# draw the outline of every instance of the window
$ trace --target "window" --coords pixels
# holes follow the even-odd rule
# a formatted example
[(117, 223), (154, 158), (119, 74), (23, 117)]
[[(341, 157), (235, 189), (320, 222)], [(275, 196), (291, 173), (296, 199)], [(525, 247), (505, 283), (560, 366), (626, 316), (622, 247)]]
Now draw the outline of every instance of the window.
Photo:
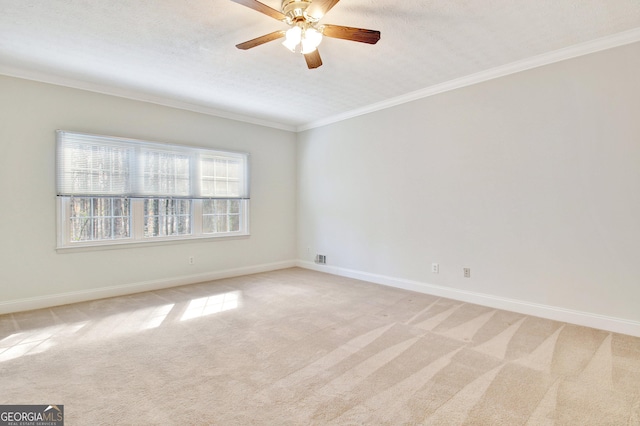
[(241, 225), (240, 204), (239, 200), (205, 200), (203, 207), (203, 232), (207, 234), (213, 234), (223, 232), (235, 232), (239, 230)]
[(247, 154), (164, 144), (62, 131), (57, 131), (57, 142), (58, 247), (77, 247), (93, 245), (122, 244), (151, 241), (248, 235), (248, 213), (249, 195)]
[(71, 241), (86, 241), (116, 239), (126, 238), (130, 237), (130, 221), (131, 213), (129, 199), (125, 198), (100, 198), (79, 197), (72, 198), (68, 201), (70, 213), (69, 218), (70, 225), (69, 236)]

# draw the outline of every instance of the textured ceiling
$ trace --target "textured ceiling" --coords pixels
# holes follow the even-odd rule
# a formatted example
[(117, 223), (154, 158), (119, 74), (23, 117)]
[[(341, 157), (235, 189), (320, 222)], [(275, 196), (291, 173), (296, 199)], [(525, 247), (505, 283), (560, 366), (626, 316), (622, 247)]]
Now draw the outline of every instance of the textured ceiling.
[[(303, 56), (289, 52), (277, 40), (247, 51), (235, 49), (236, 44), (279, 29), (287, 29), (286, 25), (246, 7), (226, 0), (0, 0), (0, 73), (49, 81), (204, 111), (294, 129), (466, 76), (550, 52), (640, 28), (640, 0), (342, 0), (320, 22), (380, 30), (382, 35), (380, 42), (375, 45), (325, 38), (319, 49), (325, 65), (315, 70), (307, 70)], [(262, 0), (269, 6), (280, 10), (280, 0)]]

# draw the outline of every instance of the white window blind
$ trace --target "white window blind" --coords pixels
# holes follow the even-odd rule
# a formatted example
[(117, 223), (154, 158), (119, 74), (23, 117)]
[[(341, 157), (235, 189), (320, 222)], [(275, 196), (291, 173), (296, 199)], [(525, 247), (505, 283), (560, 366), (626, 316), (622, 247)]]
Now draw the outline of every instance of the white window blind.
[(62, 196), (115, 196), (138, 198), (158, 197), (232, 199), (249, 199), (248, 170), (248, 154), (164, 144), (63, 131), (57, 131), (57, 195)]
[(164, 151), (143, 147), (139, 152), (139, 159), (141, 175), (138, 180), (139, 192), (144, 195), (174, 197), (186, 197), (193, 198), (191, 176), (191, 156), (188, 152), (172, 151)]
[(57, 183), (58, 195), (131, 195), (132, 187), (131, 167), (134, 156), (134, 147), (98, 136), (93, 136), (64, 132), (58, 132), (57, 167)]

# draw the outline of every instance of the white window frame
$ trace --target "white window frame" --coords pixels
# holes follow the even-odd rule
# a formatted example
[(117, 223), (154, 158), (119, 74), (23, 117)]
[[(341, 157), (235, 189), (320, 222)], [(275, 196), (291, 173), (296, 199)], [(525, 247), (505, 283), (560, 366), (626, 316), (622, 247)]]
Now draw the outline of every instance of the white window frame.
[[(56, 180), (58, 184), (57, 209), (57, 249), (61, 250), (78, 248), (105, 247), (115, 248), (135, 244), (147, 244), (209, 239), (224, 239), (250, 236), (249, 221), (250, 211), (249, 188), (249, 154), (215, 149), (173, 145), (129, 139), (63, 131), (59, 130), (57, 134), (58, 165), (56, 169)], [(63, 190), (64, 183), (60, 183), (63, 167), (61, 157), (64, 136), (85, 138), (89, 140), (93, 138), (106, 140), (121, 144), (129, 144), (138, 150), (151, 149), (188, 152), (191, 156), (191, 194), (187, 196), (174, 197), (154, 191), (151, 193), (141, 186), (142, 179), (135, 181), (131, 188), (136, 192), (125, 194), (68, 194), (68, 189)], [(113, 198), (128, 198), (130, 202), (130, 236), (126, 238), (78, 241), (71, 241), (71, 201), (73, 197), (84, 198), (106, 197)], [(190, 200), (191, 206), (191, 234), (144, 237), (144, 200), (156, 198), (178, 198)], [(204, 195), (200, 194), (200, 184), (198, 176), (200, 172), (200, 156), (209, 157), (223, 157), (243, 159), (244, 172), (242, 176), (244, 190), (241, 189), (242, 194), (234, 196), (209, 194)], [(239, 231), (203, 233), (203, 202), (210, 199), (238, 200), (240, 205), (240, 222)], [(135, 158), (135, 164), (140, 163), (141, 158)]]

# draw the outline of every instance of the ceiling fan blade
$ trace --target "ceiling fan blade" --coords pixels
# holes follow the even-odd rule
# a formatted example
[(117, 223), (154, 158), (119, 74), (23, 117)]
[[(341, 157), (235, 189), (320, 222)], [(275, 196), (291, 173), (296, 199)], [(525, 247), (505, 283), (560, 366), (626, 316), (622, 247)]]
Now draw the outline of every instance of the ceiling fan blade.
[(238, 49), (246, 50), (260, 45), (283, 37), (285, 36), (286, 31), (280, 30), (281, 31), (276, 31), (256, 38), (236, 45)]
[(324, 24), (323, 34), (328, 37), (348, 40), (371, 44), (376, 44), (380, 38), (380, 32), (375, 30), (348, 27), (336, 25)]
[(230, 0), (236, 3), (243, 5), (257, 11), (269, 16), (275, 19), (282, 21), (286, 20), (286, 16), (281, 12), (266, 5), (256, 0)]
[(319, 67), (322, 65), (322, 61), (319, 53), (317, 49), (312, 52), (304, 55), (307, 65), (309, 69), (314, 69)]
[(311, 4), (308, 7), (306, 11), (307, 15), (311, 16), (316, 19), (320, 19), (332, 8), (340, 1), (338, 0), (312, 0)]

